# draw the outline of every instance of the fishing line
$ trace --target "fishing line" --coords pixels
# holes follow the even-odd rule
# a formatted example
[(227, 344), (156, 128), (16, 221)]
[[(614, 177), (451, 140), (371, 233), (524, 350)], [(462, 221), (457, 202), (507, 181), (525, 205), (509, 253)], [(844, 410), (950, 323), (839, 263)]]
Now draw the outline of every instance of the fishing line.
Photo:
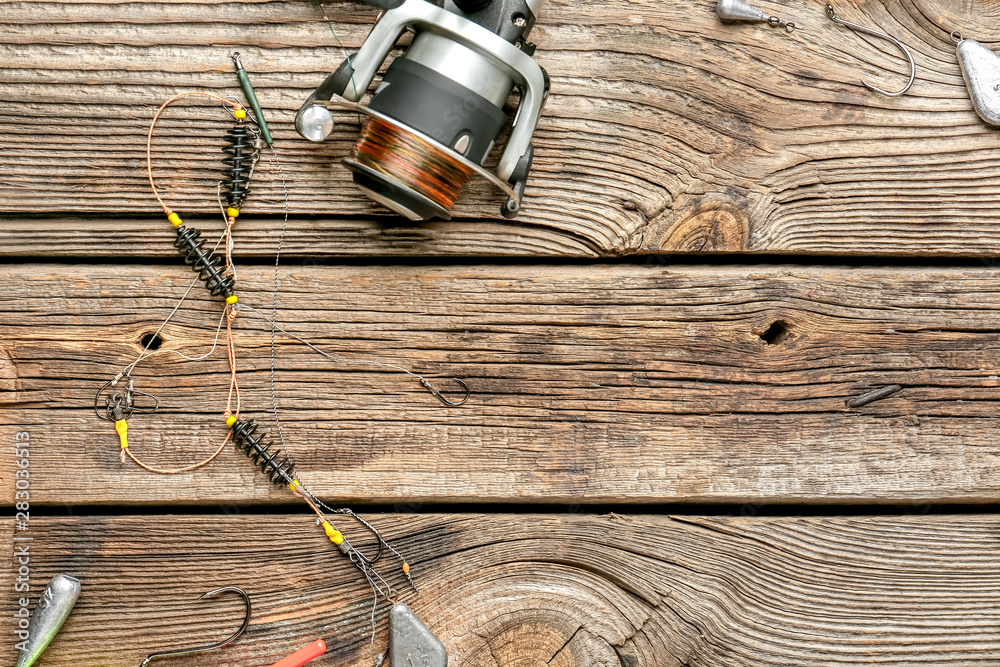
[[(352, 58), (349, 52), (341, 41), (333, 25), (326, 12), (326, 6), (324, 3), (320, 3), (321, 10), (334, 39), (345, 55), (345, 59), (350, 69), (349, 71), (353, 71)], [(355, 100), (359, 98), (357, 85), (352, 76), (351, 80), (355, 96)]]
[(202, 361), (211, 355), (214, 351), (216, 349), (221, 332), (223, 323), (225, 322), (226, 314), (224, 311), (221, 317), (220, 317), (213, 343), (213, 344), (209, 351), (203, 355), (198, 357), (191, 357), (177, 350), (168, 350), (174, 352), (183, 358), (190, 361)]
[(289, 198), (283, 168), (272, 144), (270, 156), (277, 167), (284, 195), (284, 214), (281, 232), (279, 237), (275, 260), (272, 295), (272, 309), (270, 345), (270, 385), (273, 413), (278, 435), (282, 448), (287, 449), (279, 416), (278, 397), (275, 379), (275, 364), (276, 348), (275, 333), (277, 317), (277, 300), (279, 281), (279, 267), (281, 254), (289, 217)]
[(360, 136), (352, 148), (351, 157), (345, 162), (359, 165), (380, 173), (425, 197), (444, 210), (452, 209), (466, 184), (470, 181), (474, 172), (457, 160), (446, 151), (420, 138), (411, 132), (377, 118), (369, 118), (362, 126)]
[(346, 365), (367, 365), (389, 369), (404, 373), (416, 379), (434, 395), (447, 405), (460, 406), (468, 400), (470, 392), (467, 384), (461, 378), (452, 378), (462, 386), (465, 391), (465, 395), (460, 401), (454, 402), (447, 400), (425, 377), (399, 365), (367, 359), (349, 359), (335, 356), (318, 347), (306, 339), (281, 327), (259, 310), (244, 303), (237, 306), (240, 311), (247, 310), (290, 338), (298, 341), (325, 357), (336, 363)]

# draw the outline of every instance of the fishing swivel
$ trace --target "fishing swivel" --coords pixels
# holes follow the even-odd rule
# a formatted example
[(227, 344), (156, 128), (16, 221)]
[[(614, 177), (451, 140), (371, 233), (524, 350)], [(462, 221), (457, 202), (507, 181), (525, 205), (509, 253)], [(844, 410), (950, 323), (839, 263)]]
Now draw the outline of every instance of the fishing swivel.
[(741, 0), (719, 0), (716, 7), (716, 12), (720, 20), (725, 23), (738, 22), (765, 22), (770, 26), (776, 28), (780, 27), (790, 33), (795, 31), (796, 27), (794, 23), (784, 20), (776, 16), (771, 16)]

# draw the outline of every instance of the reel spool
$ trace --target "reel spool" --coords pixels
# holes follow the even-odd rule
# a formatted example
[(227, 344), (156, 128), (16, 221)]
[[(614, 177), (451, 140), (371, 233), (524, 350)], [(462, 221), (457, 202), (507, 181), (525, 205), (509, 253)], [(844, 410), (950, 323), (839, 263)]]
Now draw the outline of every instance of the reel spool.
[[(527, 40), (543, 0), (362, 0), (384, 11), (358, 53), (342, 63), (304, 103), (296, 116), (296, 131), (310, 141), (323, 141), (334, 131), (332, 109), (357, 111), (368, 116), (350, 155), (341, 161), (353, 172), (353, 180), (369, 198), (417, 222), (437, 217), (450, 220), (450, 213), (463, 188), (475, 174), (487, 179), (509, 196), (500, 213), (510, 220), (519, 212), (534, 152), (531, 140), (549, 89), (549, 76), (532, 58), (536, 47)], [(516, 87), (522, 97), (495, 175), (482, 168), (507, 120), (502, 106)], [(392, 62), (367, 107), (358, 104), (392, 48), (406, 30), (415, 33), (406, 54)]]

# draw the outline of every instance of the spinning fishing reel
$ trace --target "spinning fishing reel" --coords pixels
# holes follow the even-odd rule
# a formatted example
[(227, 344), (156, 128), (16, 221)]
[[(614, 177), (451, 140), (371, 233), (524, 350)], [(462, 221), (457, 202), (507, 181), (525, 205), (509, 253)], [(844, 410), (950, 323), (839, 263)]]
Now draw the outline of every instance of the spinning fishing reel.
[[(474, 174), (482, 176), (509, 196), (500, 213), (511, 219), (519, 212), (534, 153), (531, 140), (549, 89), (549, 76), (532, 58), (536, 46), (527, 40), (543, 0), (362, 0), (384, 11), (358, 53), (344, 61), (308, 98), (296, 115), (296, 129), (304, 138), (319, 142), (330, 136), (334, 126), (331, 109), (358, 111), (368, 116), (350, 155), (341, 161), (353, 172), (353, 180), (369, 198), (415, 221), (436, 217), (447, 219), (461, 191)], [(521, 92), (519, 106), (495, 175), (482, 167), (508, 119), (502, 107), (515, 87)], [(367, 107), (359, 104), (384, 60), (404, 32), (409, 30), (415, 34), (406, 54), (391, 63)]]

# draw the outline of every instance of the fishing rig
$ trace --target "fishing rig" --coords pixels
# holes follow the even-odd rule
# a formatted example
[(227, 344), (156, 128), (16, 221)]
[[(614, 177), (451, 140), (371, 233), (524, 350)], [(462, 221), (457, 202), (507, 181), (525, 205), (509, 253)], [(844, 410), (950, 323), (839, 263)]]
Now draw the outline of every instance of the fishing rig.
[[(528, 39), (543, 0), (362, 0), (383, 11), (358, 53), (348, 57), (307, 99), (296, 114), (296, 129), (304, 138), (319, 142), (329, 137), (335, 127), (331, 110), (351, 110), (368, 116), (350, 155), (341, 161), (353, 174), (353, 181), (369, 198), (412, 220), (448, 219), (462, 189), (477, 174), (508, 195), (500, 213), (510, 220), (519, 213), (534, 154), (532, 138), (550, 87), (548, 73), (532, 59), (536, 48)], [(482, 168), (508, 121), (503, 105), (516, 87), (521, 94), (509, 136), (494, 174)], [(415, 34), (405, 54), (391, 62), (367, 107), (359, 104), (390, 51), (407, 30)]]
[[(147, 168), (151, 189), (175, 231), (174, 247), (197, 276), (136, 359), (96, 392), (94, 409), (99, 418), (113, 422), (119, 437), (122, 462), (128, 457), (141, 467), (154, 473), (171, 474), (195, 470), (213, 461), (231, 440), (253, 463), (271, 484), (289, 489), (312, 509), (327, 537), (361, 572), (374, 594), (371, 620), (374, 663), (375, 613), (380, 599), (393, 603), (390, 613), (390, 655), (403, 655), (413, 646), (431, 647), (436, 658), (432, 665), (445, 665), (448, 659), (443, 645), (398, 598), (398, 591), (375, 566), (389, 553), (398, 559), (400, 570), (413, 590), (417, 591), (408, 562), (374, 526), (348, 508), (334, 509), (326, 504), (300, 481), (281, 432), (274, 378), (275, 331), (281, 331), (335, 362), (375, 365), (408, 374), (446, 405), (459, 406), (469, 398), (468, 385), (456, 378), (466, 393), (458, 402), (447, 399), (426, 378), (400, 366), (377, 361), (340, 359), (276, 325), (278, 272), (276, 259), (271, 318), (239, 299), (231, 253), (233, 242), (232, 231), (247, 196), (263, 143), (269, 146), (279, 173), (283, 173), (273, 148), (271, 135), (238, 53), (233, 56), (239, 80), (251, 110), (240, 99), (196, 91), (181, 93), (168, 99), (155, 114), (147, 138)], [(203, 357), (189, 357), (178, 350), (172, 351), (195, 362), (210, 356), (215, 349), (224, 323), (226, 327), (226, 343), (230, 372), (230, 386), (223, 417), (228, 430), (219, 447), (204, 460), (182, 468), (162, 469), (147, 465), (133, 452), (128, 440), (128, 419), (134, 415), (156, 411), (160, 402), (152, 395), (136, 390), (132, 372), (141, 361), (164, 350), (150, 351), (150, 345), (199, 282), (214, 297), (225, 299), (213, 347)], [(186, 96), (201, 96), (220, 102), (234, 121), (224, 136), (224, 178), (218, 189), (219, 205), (227, 227), (215, 246), (208, 248), (200, 230), (188, 224), (166, 204), (157, 189), (152, 166), (152, 141), (157, 122), (169, 105)], [(233, 335), (233, 322), (244, 312), (264, 319), (271, 327), (271, 390), (273, 415), (281, 445), (269, 440), (257, 420), (243, 414), (237, 374), (238, 357)], [(335, 515), (352, 519), (375, 538), (375, 546), (366, 554), (353, 545), (335, 523)], [(288, 216), (287, 191), (285, 187), (285, 222)], [(280, 260), (281, 239), (277, 251)]]

